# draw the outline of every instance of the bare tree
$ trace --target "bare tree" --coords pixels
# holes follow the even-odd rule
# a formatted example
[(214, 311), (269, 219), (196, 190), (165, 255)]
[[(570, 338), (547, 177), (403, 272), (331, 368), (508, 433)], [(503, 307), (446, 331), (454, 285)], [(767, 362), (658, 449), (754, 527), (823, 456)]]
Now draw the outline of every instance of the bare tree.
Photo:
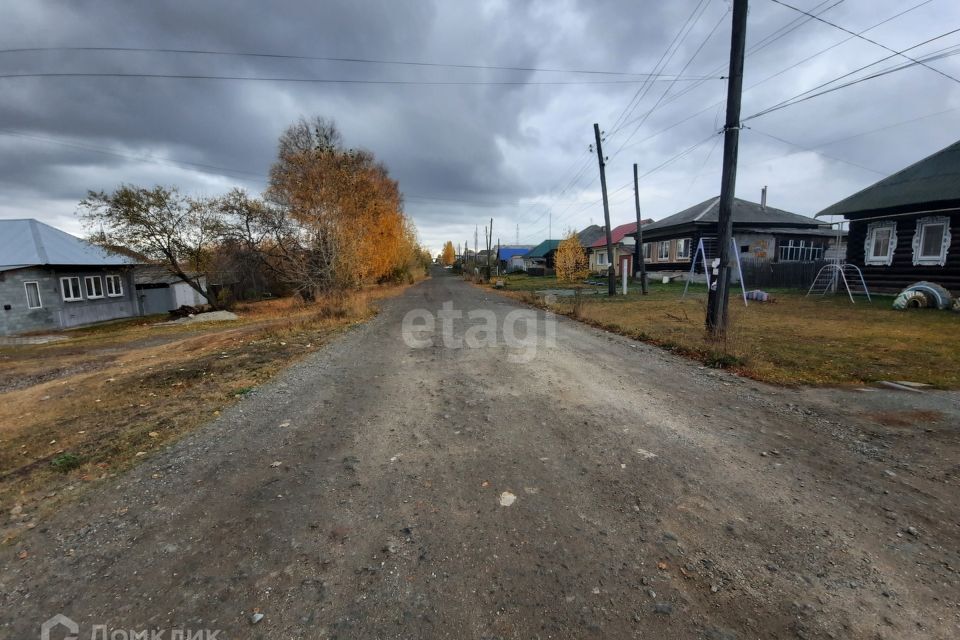
[(184, 197), (177, 189), (157, 186), (152, 189), (123, 185), (111, 194), (91, 191), (80, 204), (80, 216), (87, 228), (103, 232), (97, 238), (105, 244), (122, 247), (165, 267), (169, 272), (187, 283), (216, 307), (218, 302), (210, 294), (202, 279), (210, 263), (213, 251), (224, 230), (223, 220), (219, 210), (211, 201)]

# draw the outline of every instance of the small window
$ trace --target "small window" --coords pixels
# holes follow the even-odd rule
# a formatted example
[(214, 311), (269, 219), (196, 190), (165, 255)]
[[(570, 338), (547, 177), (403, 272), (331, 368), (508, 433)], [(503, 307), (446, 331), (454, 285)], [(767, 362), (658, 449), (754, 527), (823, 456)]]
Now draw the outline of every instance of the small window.
[(690, 260), (691, 238), (685, 238), (683, 239), (677, 240), (677, 256), (676, 256), (678, 260)]
[(670, 257), (670, 241), (661, 241), (658, 245), (658, 261), (669, 261)]
[(102, 279), (98, 276), (86, 276), (84, 279), (85, 283), (86, 295), (87, 299), (95, 299), (104, 297)]
[(750, 253), (750, 245), (741, 245), (740, 248), (740, 252), (743, 253)]
[(598, 265), (605, 265), (607, 262), (607, 255), (601, 252), (597, 254), (597, 259), (596, 261)]
[(80, 277), (63, 277), (60, 279), (62, 295), (64, 301), (78, 301), (83, 300), (80, 285)]
[(118, 275), (109, 275), (105, 277), (106, 281), (107, 295), (110, 297), (118, 297), (123, 295), (122, 278)]
[(645, 243), (641, 246), (643, 246), (643, 255), (644, 259), (648, 261), (651, 260), (652, 251), (650, 243)]
[(27, 304), (28, 309), (38, 309), (42, 308), (42, 302), (40, 296), (39, 283), (35, 281), (24, 282), (26, 292)]
[(913, 265), (941, 266), (945, 264), (948, 250), (951, 240), (949, 217), (926, 217), (918, 220), (913, 240)]
[(879, 222), (868, 225), (865, 243), (865, 264), (888, 266), (892, 263), (897, 242), (896, 227), (896, 222)]

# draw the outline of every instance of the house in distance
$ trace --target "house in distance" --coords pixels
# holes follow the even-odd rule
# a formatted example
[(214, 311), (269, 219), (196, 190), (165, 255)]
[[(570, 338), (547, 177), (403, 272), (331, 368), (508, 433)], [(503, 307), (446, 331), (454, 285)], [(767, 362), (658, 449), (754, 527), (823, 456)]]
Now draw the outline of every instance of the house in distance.
[[(816, 219), (768, 206), (764, 188), (760, 204), (734, 197), (732, 217), (733, 233), (741, 261), (750, 260), (776, 262), (810, 262), (828, 259), (837, 251), (843, 251), (843, 243), (837, 244), (838, 232), (829, 225)], [(715, 197), (643, 227), (643, 255), (649, 272), (689, 272), (699, 240), (716, 241), (719, 212), (719, 197)], [(636, 231), (627, 235), (636, 237)]]

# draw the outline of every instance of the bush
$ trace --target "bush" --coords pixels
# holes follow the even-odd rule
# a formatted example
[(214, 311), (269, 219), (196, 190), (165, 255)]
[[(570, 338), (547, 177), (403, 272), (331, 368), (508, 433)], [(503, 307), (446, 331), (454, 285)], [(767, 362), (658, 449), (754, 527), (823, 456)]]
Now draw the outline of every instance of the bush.
[(80, 466), (82, 463), (82, 459), (75, 454), (69, 452), (65, 452), (53, 458), (51, 465), (58, 471), (65, 473)]

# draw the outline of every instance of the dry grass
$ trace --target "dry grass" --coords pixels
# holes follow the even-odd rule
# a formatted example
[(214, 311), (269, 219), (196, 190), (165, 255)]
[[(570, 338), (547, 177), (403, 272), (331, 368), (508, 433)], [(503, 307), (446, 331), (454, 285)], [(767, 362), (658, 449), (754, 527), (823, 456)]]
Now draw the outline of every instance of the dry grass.
[[(611, 299), (603, 295), (585, 297), (579, 316), (585, 322), (658, 345), (715, 366), (731, 368), (749, 377), (779, 384), (848, 385), (868, 383), (880, 380), (906, 380), (925, 383), (941, 388), (960, 388), (960, 342), (954, 338), (960, 325), (960, 316), (949, 312), (926, 310), (903, 312), (891, 310), (889, 297), (875, 297), (873, 304), (860, 299), (855, 305), (840, 296), (808, 298), (797, 292), (777, 292), (773, 303), (751, 303), (746, 309), (739, 298), (731, 298), (731, 327), (726, 341), (717, 344), (704, 333), (705, 299), (704, 285), (690, 285), (694, 294), (681, 299), (682, 286), (653, 284), (646, 298), (633, 293)], [(539, 305), (531, 290), (558, 286), (552, 279), (520, 277), (507, 282), (511, 295)], [(573, 301), (561, 299), (553, 309), (571, 316)]]
[[(85, 486), (123, 470), (215, 416), (218, 412), (269, 379), (280, 369), (318, 348), (338, 331), (375, 313), (373, 302), (400, 289), (376, 288), (306, 306), (292, 299), (279, 299), (238, 306), (238, 322), (156, 327), (141, 319), (69, 332), (69, 341), (39, 345), (0, 348), (0, 511), (6, 512), (18, 504), (42, 503), (41, 513), (57, 505), (63, 496), (76, 494)], [(0, 533), (13, 534), (16, 529), (3, 522)]]

